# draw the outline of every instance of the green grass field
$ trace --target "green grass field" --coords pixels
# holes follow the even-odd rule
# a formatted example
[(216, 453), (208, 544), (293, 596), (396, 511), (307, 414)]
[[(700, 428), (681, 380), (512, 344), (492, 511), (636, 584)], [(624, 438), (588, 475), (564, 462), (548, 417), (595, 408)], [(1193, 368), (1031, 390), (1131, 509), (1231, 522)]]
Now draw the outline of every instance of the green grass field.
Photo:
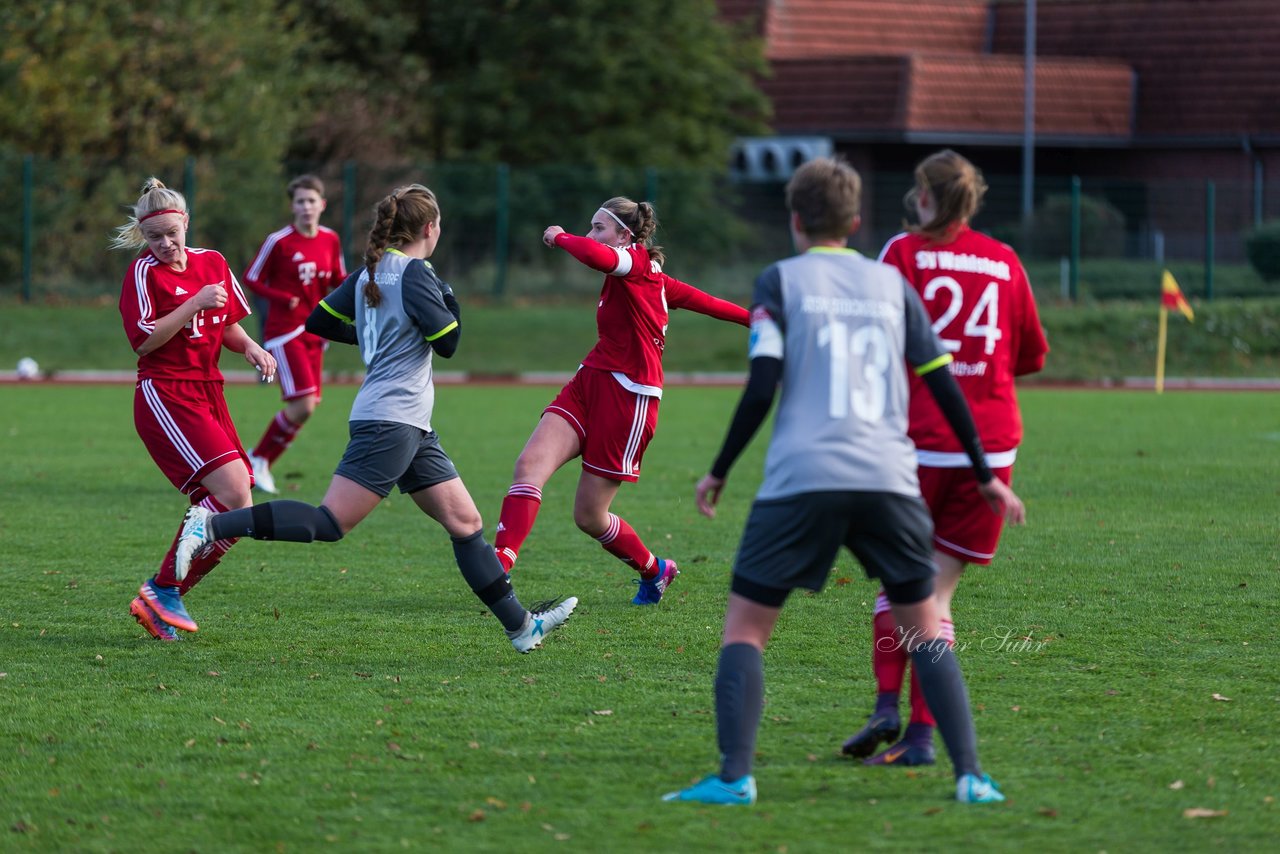
[[(1023, 396), (1027, 433), (1015, 485), (1028, 503), (1029, 526), (1008, 532), (994, 566), (969, 572), (956, 599), (958, 643), (973, 702), (984, 764), (1010, 796), (1007, 804), (977, 807), (953, 802), (949, 763), (917, 770), (864, 768), (838, 758), (838, 747), (871, 710), (870, 607), (876, 588), (845, 555), (822, 595), (793, 597), (765, 658), (767, 701), (758, 747), (759, 804), (747, 810), (660, 804), (658, 796), (716, 768), (712, 683), (731, 558), (759, 475), (763, 435), (735, 469), (716, 521), (696, 514), (692, 488), (714, 455), (738, 393), (734, 389), (670, 388), (639, 486), (624, 488), (615, 506), (661, 555), (678, 558), (684, 572), (659, 608), (633, 609), (631, 573), (571, 525), (572, 465), (547, 485), (543, 512), (513, 576), (525, 602), (555, 594), (581, 597), (574, 619), (533, 655), (519, 656), (459, 578), (445, 534), (396, 494), (341, 544), (240, 543), (187, 601), (202, 630), (179, 645), (153, 643), (128, 616), (127, 604), (168, 546), (185, 505), (147, 457), (131, 426), (131, 386), (0, 386), (0, 423), (6, 448), (0, 504), (0, 850), (11, 851), (665, 851), (923, 851), (959, 843), (979, 851), (1269, 851), (1280, 836), (1277, 646), (1280, 621), (1280, 552), (1276, 524), (1279, 423), (1275, 395), (1028, 390)], [(517, 454), (552, 388), (440, 387), (436, 425), (492, 529)], [(342, 449), (352, 386), (337, 386), (276, 471), (287, 496), (318, 502)], [(227, 390), (243, 439), (252, 444), (278, 405), (274, 389), (240, 386)]]

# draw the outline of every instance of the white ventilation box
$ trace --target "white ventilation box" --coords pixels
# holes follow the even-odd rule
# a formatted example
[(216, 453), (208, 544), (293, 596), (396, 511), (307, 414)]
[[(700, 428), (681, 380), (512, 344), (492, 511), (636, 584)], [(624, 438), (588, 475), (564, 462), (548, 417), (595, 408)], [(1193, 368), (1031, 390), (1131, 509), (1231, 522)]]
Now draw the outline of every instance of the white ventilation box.
[(731, 150), (731, 173), (735, 179), (755, 182), (786, 181), (802, 163), (820, 157), (830, 157), (834, 151), (830, 137), (812, 136), (743, 137), (735, 141)]

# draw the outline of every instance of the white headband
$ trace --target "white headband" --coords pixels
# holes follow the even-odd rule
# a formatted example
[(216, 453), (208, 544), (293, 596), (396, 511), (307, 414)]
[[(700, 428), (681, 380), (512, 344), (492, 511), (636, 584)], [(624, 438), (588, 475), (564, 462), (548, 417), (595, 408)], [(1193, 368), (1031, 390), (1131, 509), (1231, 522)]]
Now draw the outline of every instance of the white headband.
[(635, 236), (634, 231), (622, 221), (619, 217), (609, 210), (601, 207), (599, 210), (611, 218), (623, 229)]

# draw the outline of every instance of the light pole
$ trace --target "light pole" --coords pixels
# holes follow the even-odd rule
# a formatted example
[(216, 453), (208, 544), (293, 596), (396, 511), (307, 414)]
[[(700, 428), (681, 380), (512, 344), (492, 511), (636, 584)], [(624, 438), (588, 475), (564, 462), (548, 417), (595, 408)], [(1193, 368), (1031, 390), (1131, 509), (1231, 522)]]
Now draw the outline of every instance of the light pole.
[(1035, 97), (1036, 37), (1036, 0), (1026, 0), (1024, 51), (1024, 118), (1022, 172), (1022, 219), (1025, 250), (1030, 251), (1031, 225), (1034, 202)]

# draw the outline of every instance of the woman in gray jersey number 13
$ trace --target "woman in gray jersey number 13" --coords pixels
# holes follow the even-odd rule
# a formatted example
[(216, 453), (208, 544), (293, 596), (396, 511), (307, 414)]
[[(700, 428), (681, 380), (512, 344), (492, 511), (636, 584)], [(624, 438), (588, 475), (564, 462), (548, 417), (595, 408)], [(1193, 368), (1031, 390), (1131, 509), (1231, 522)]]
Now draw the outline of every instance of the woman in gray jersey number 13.
[(826, 158), (804, 163), (787, 185), (792, 238), (801, 255), (773, 264), (757, 278), (752, 311), (749, 378), (720, 454), (696, 488), (699, 510), (712, 517), (731, 466), (766, 417), (780, 385), (782, 390), (760, 487), (736, 555), (714, 688), (721, 764), (719, 772), (663, 797), (669, 801), (747, 805), (757, 799), (752, 757), (764, 700), (763, 651), (789, 593), (797, 588), (821, 591), (840, 546), (848, 547), (870, 576), (881, 580), (955, 767), (957, 800), (983, 803), (1004, 800), (997, 786), (981, 771), (965, 684), (952, 649), (942, 636), (933, 587), (930, 519), (916, 481), (914, 449), (907, 435), (907, 364), (924, 378), (971, 457), (985, 499), (1012, 522), (1022, 521), (1022, 501), (988, 470), (964, 397), (946, 367), (951, 358), (931, 330), (929, 320), (915, 292), (897, 271), (844, 247), (847, 237), (859, 226), (860, 178), (845, 162)]

